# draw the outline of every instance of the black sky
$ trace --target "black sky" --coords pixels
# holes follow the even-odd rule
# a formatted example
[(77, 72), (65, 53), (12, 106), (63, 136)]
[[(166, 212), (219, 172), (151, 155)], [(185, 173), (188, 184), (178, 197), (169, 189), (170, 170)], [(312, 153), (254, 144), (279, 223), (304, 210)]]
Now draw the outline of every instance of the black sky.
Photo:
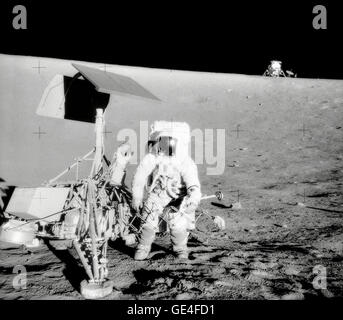
[[(28, 30), (14, 30), (12, 26), (13, 7), (17, 2), (9, 1), (1, 3), (1, 42), (0, 52), (5, 53), (73, 59), (107, 63), (177, 69), (254, 74), (262, 74), (271, 59), (278, 59), (283, 61), (285, 69), (291, 69), (297, 72), (299, 77), (330, 78), (343, 78), (342, 47), (341, 42), (343, 14), (339, 7), (339, 1), (279, 1), (272, 4), (268, 1), (225, 1), (190, 2), (186, 5), (172, 1), (162, 1), (154, 3), (127, 1), (98, 1), (84, 2), (40, 1), (20, 1), (26, 7), (28, 15)], [(328, 30), (315, 30), (312, 26), (313, 15), (312, 10), (316, 4), (326, 5), (328, 15)]]

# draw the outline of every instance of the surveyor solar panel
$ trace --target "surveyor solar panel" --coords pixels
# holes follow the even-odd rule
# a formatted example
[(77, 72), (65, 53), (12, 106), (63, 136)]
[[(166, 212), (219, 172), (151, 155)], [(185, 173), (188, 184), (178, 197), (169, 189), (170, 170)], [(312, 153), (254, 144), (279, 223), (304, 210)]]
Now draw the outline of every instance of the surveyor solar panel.
[(101, 92), (110, 94), (113, 93), (132, 95), (140, 97), (147, 98), (160, 101), (159, 99), (135, 81), (129, 77), (121, 75), (111, 72), (101, 70), (76, 64), (72, 64), (82, 75), (84, 77), (93, 84), (98, 91)]

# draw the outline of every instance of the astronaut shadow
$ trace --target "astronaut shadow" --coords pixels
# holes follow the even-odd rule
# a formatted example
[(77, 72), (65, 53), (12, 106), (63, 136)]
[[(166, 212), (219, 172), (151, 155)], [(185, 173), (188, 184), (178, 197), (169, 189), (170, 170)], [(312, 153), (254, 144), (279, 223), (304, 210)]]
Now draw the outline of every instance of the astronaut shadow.
[(109, 247), (113, 249), (114, 250), (118, 251), (133, 258), (134, 256), (135, 250), (135, 246), (129, 246), (124, 243), (126, 242), (121, 239), (116, 239), (116, 240), (108, 242)]
[(164, 258), (165, 258), (169, 255), (174, 255), (173, 251), (168, 247), (165, 247), (160, 245), (156, 243), (153, 243), (149, 259), (152, 260), (158, 260)]
[[(136, 244), (132, 246), (130, 246), (126, 245), (124, 241), (121, 239), (117, 239), (117, 240), (109, 242), (109, 247), (126, 255), (132, 258), (134, 258), (135, 253), (136, 249)], [(152, 243), (151, 251), (149, 259), (153, 260), (157, 260), (158, 259), (163, 258), (169, 254), (173, 253), (171, 252), (173, 251), (168, 248), (166, 248), (156, 243)]]
[(46, 241), (45, 243), (51, 252), (63, 263), (65, 267), (63, 273), (65, 277), (73, 287), (76, 291), (80, 292), (80, 285), (83, 280), (88, 279), (86, 272), (80, 264), (77, 258), (76, 258), (71, 254), (70, 249), (66, 250), (57, 250), (54, 248)]

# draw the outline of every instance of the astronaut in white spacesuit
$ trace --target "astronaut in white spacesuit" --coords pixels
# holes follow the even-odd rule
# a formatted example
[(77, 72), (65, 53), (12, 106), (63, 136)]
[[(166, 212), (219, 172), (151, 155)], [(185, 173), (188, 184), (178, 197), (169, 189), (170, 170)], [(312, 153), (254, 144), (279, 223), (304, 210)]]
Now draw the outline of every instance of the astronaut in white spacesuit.
[[(158, 121), (153, 124), (148, 145), (149, 150), (139, 165), (135, 174), (132, 187), (133, 200), (132, 204), (134, 209), (141, 214), (143, 222), (135, 255), (135, 260), (143, 260), (147, 258), (150, 252), (152, 244), (155, 238), (155, 234), (158, 229), (159, 217), (167, 206), (179, 202), (178, 211), (170, 211), (167, 218), (173, 249), (177, 256), (182, 259), (187, 259), (188, 255), (187, 240), (188, 242), (189, 231), (195, 228), (195, 211), (201, 199), (201, 193), (200, 184), (198, 176), (197, 166), (191, 158), (188, 153), (190, 137), (190, 131), (189, 126), (185, 123)], [(143, 203), (144, 188), (147, 187), (147, 197)]]

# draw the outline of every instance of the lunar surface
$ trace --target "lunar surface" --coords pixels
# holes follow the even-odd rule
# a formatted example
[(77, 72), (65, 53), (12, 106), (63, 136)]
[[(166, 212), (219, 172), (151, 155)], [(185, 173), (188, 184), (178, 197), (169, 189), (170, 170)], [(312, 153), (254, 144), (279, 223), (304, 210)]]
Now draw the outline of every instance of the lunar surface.
[[(225, 75), (216, 83), (210, 78), (206, 88), (206, 79), (202, 80), (201, 90), (194, 84), (193, 93), (182, 96), (182, 85), (178, 94), (179, 102), (193, 107), (175, 109), (175, 120), (190, 122), (192, 127), (222, 128), (226, 129), (224, 174), (208, 176), (205, 165), (199, 165), (199, 171), (203, 194), (210, 194), (220, 189), (224, 195), (222, 202), (215, 199), (204, 201), (197, 212), (197, 228), (189, 238), (190, 258), (188, 262), (178, 260), (172, 255), (168, 234), (156, 238), (149, 260), (137, 262), (133, 260), (134, 248), (128, 247), (119, 242), (111, 243), (108, 251), (109, 265), (109, 278), (114, 281), (115, 290), (107, 299), (303, 299), (343, 297), (343, 130), (343, 81), (281, 78), (277, 79), (249, 76)], [(56, 251), (44, 244), (37, 248), (17, 247), (2, 243), (0, 253), (0, 299), (83, 299), (80, 293), (80, 283), (86, 276), (74, 251)], [(26, 288), (15, 289), (14, 284), (18, 275), (13, 268), (18, 265), (26, 268)], [(218, 216), (224, 219), (226, 228), (220, 231), (209, 216)], [(135, 167), (131, 165), (128, 180), (129, 185)], [(168, 117), (173, 115), (173, 110), (169, 110)], [(148, 117), (152, 119), (154, 115), (151, 111)], [(149, 111), (146, 106), (141, 113)]]

